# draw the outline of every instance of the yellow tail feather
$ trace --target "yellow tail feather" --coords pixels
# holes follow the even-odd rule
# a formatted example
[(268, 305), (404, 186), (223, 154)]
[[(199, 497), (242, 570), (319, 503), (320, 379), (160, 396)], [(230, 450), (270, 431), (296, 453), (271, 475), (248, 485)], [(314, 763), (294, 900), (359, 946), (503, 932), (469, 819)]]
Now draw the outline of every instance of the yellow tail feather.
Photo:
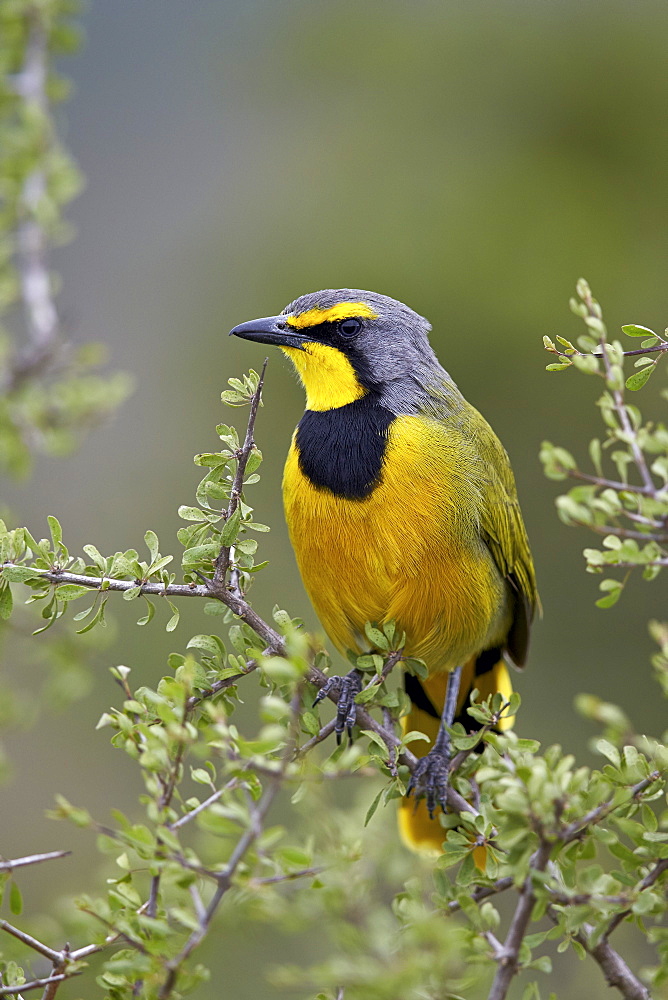
[[(432, 820), (428, 813), (424, 799), (416, 803), (413, 798), (404, 798), (399, 805), (398, 818), (399, 829), (402, 840), (411, 849), (434, 856), (441, 853), (445, 834), (437, 813)], [(461, 682), (457, 716), (466, 708), (473, 688), (480, 690), (479, 700), (484, 700), (499, 691), (506, 701), (512, 693), (512, 685), (507, 666), (502, 658), (491, 669), (475, 677), (475, 657), (465, 664)], [(403, 732), (420, 731), (428, 737), (429, 742), (420, 740), (411, 744), (410, 749), (418, 757), (424, 757), (431, 748), (439, 731), (440, 719), (412, 704), (411, 711), (402, 720)], [(444, 705), (448, 674), (435, 675), (420, 682), (439, 716)], [(473, 853), (475, 865), (481, 870), (485, 869), (486, 851), (485, 847), (475, 847)], [(513, 726), (514, 717), (501, 719), (497, 727), (503, 732)]]

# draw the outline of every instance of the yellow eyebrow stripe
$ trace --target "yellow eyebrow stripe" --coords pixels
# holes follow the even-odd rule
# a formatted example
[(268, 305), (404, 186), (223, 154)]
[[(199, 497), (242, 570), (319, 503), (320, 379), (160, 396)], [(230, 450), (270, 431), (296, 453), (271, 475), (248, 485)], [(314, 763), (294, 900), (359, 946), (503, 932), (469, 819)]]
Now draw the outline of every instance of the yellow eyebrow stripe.
[(333, 322), (352, 317), (373, 319), (377, 318), (377, 314), (365, 302), (343, 302), (326, 309), (314, 308), (297, 315), (286, 315), (286, 322), (294, 329), (301, 330), (327, 322)]

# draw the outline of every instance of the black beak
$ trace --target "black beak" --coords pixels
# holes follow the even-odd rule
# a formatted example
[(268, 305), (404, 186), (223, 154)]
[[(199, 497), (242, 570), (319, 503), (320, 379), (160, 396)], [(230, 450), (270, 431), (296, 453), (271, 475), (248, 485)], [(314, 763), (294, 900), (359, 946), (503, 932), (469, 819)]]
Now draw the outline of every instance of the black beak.
[(304, 337), (300, 332), (291, 328), (286, 321), (286, 317), (281, 315), (257, 319), (240, 324), (231, 330), (229, 335), (233, 335), (247, 340), (279, 346), (291, 347), (303, 350), (303, 342), (309, 338)]

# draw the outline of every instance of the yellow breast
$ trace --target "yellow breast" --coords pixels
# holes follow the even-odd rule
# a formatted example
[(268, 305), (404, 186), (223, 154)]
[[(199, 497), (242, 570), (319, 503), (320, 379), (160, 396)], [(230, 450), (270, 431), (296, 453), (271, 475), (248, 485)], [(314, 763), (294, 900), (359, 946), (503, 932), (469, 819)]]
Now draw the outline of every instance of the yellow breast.
[(479, 650), (504, 639), (510, 620), (505, 583), (481, 538), (477, 524), (485, 478), (476, 456), (456, 430), (435, 419), (404, 415), (392, 421), (379, 484), (364, 499), (345, 499), (325, 488), (313, 486), (300, 469), (298, 450), (294, 440), (286, 463), (283, 487), (287, 522), (304, 584), (316, 611), (332, 641), (342, 652), (369, 648), (363, 632), (365, 622), (394, 620), (407, 635), (407, 654), (424, 658), (432, 670), (451, 669)]

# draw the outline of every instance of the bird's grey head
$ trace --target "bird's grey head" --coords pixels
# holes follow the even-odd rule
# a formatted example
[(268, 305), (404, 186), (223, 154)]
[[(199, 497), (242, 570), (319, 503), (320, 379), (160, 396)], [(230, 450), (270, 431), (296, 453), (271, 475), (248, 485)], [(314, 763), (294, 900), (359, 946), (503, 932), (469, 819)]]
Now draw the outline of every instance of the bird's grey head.
[(306, 359), (299, 356), (300, 351), (317, 358), (335, 350), (349, 362), (361, 387), (377, 395), (383, 404), (397, 413), (414, 412), (429, 406), (429, 400), (434, 392), (440, 396), (444, 385), (455, 388), (447, 373), (441, 368), (428, 340), (430, 325), (427, 320), (399, 301), (374, 292), (347, 288), (324, 290), (300, 296), (286, 307), (280, 315), (242, 324), (230, 332), (238, 336), (286, 347), (306, 385), (303, 368)]

